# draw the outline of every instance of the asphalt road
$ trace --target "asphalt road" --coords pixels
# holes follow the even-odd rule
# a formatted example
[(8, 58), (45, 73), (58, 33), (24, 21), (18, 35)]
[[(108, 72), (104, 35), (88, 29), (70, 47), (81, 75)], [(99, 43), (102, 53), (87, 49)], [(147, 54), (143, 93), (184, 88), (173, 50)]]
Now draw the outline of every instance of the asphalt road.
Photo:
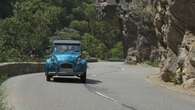
[(156, 73), (160, 70), (147, 66), (140, 65), (134, 66), (130, 66), (120, 62), (100, 62), (96, 63), (89, 64), (88, 73), (88, 79), (86, 84), (81, 84), (77, 78), (59, 78), (54, 82), (49, 82), (45, 81), (44, 73), (40, 73), (20, 76), (14, 77), (6, 81), (5, 84), (7, 88), (7, 97), (9, 105), (14, 110), (195, 110), (195, 97), (189, 96), (171, 91), (154, 85), (145, 80), (147, 75)]

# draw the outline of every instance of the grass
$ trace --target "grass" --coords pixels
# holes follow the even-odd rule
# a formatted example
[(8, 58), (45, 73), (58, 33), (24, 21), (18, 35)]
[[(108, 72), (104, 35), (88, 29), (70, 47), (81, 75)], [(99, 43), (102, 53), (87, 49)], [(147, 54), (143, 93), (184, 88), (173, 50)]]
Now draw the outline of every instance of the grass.
[(0, 72), (0, 86), (7, 78), (7, 76), (6, 75), (2, 75)]
[(5, 99), (4, 101), (5, 97), (4, 92), (4, 87), (3, 89), (2, 84), (7, 78), (8, 77), (4, 75), (0, 75), (0, 110), (8, 110), (6, 106)]
[(6, 105), (4, 99), (5, 99), (4, 94), (4, 92), (2, 88), (0, 88), (0, 110), (6, 110), (6, 106), (4, 105)]

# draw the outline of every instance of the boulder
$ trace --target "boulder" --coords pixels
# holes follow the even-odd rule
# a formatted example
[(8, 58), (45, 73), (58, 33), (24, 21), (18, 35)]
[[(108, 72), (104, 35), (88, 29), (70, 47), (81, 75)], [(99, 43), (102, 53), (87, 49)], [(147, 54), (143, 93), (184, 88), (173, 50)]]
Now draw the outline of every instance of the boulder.
[(155, 62), (159, 62), (161, 59), (161, 54), (162, 56), (160, 49), (159, 49), (155, 47), (153, 47), (152, 49), (151, 47), (150, 60), (150, 61)]
[[(189, 56), (190, 63), (194, 68), (195, 66), (195, 42), (193, 43), (192, 44), (190, 49)], [(195, 38), (195, 37), (194, 36), (194, 38)], [(194, 72), (195, 72), (195, 71), (194, 70)]]
[(195, 86), (195, 78), (192, 78), (188, 80), (183, 83), (183, 87), (187, 89), (192, 88), (194, 88)]
[(161, 72), (161, 79), (166, 82), (175, 80), (173, 79), (177, 70), (177, 61), (178, 59), (176, 55), (169, 49), (168, 51), (167, 58), (162, 62), (162, 66), (160, 70)]
[(195, 37), (193, 33), (189, 31), (186, 31), (185, 36), (184, 34), (184, 38), (182, 44), (182, 45), (185, 49), (186, 56), (184, 62), (184, 66), (183, 73), (187, 76), (188, 80), (189, 78), (193, 78), (195, 75)]
[(195, 78), (195, 42), (191, 44), (190, 49), (188, 55), (185, 60), (184, 64), (184, 68), (183, 73), (185, 73), (185, 75), (189, 78), (187, 79), (194, 78)]
[(133, 48), (129, 48), (128, 50), (127, 57), (125, 61), (126, 63), (131, 64), (136, 64), (137, 62), (136, 56), (137, 54), (137, 50)]

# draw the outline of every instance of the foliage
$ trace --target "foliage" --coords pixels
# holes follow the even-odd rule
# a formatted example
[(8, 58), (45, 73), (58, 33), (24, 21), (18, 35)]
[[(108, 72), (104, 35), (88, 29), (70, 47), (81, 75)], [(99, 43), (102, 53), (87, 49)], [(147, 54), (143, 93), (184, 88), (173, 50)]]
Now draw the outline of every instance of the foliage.
[(4, 101), (5, 98), (4, 97), (3, 91), (0, 87), (0, 110), (6, 110), (6, 109)]
[(5, 102), (4, 98), (5, 99), (4, 91), (2, 85), (1, 85), (3, 82), (4, 81), (7, 79), (7, 76), (1, 75), (0, 73), (0, 110), (7, 110), (7, 109)]
[(116, 58), (121, 59), (123, 58), (123, 52), (120, 50), (123, 50), (123, 46), (122, 42), (118, 42), (114, 47), (114, 48), (111, 49), (111, 54), (112, 58)]
[(6, 75), (2, 75), (2, 73), (0, 73), (0, 87), (1, 85), (7, 78), (7, 76)]
[(12, 5), (11, 7), (12, 3), (14, 3), (15, 0), (0, 0), (0, 19), (3, 18), (4, 18), (11, 15), (12, 13)]
[[(69, 39), (80, 40), (84, 43), (83, 45), (86, 52), (89, 56), (97, 57), (101, 59), (106, 59), (111, 56), (109, 50), (113, 48), (117, 42), (121, 40), (120, 35), (120, 31), (117, 17), (107, 21), (106, 20), (98, 21), (96, 19), (96, 9), (93, 0), (30, 0), (4, 0), (0, 2), (5, 7), (1, 7), (0, 13), (9, 12), (3, 15), (0, 14), (0, 62), (15, 61), (26, 61), (36, 59), (44, 58), (46, 54), (46, 51), (51, 44), (50, 40), (51, 41), (55, 39)], [(120, 52), (123, 50), (118, 50), (116, 51)]]
[(14, 7), (14, 16), (12, 17), (7, 18), (1, 22), (0, 26), (1, 36), (0, 36), (3, 40), (2, 44), (3, 48), (0, 49), (0, 53), (3, 54), (8, 54), (7, 58), (1, 58), (1, 61), (6, 59), (10, 59), (13, 57), (22, 60), (21, 57), (23, 58), (26, 56), (30, 56), (32, 49), (36, 50), (35, 51), (38, 56), (43, 56), (45, 48), (48, 46), (49, 42), (49, 37), (47, 37), (52, 35), (52, 31), (55, 26), (56, 28), (59, 23), (57, 18), (62, 12), (61, 8), (54, 6), (50, 5), (52, 4), (45, 3), (40, 0), (36, 0), (26, 1), (25, 0), (21, 2), (16, 2), (15, 6)]
[(81, 38), (79, 33), (80, 32), (76, 30), (71, 28), (65, 28), (61, 30), (56, 32), (57, 38), (54, 39), (58, 39), (65, 40), (71, 39), (76, 40), (81, 40)]
[(73, 28), (77, 30), (82, 34), (86, 33), (84, 32), (89, 32), (89, 23), (87, 21), (83, 20), (84, 21), (73, 20), (70, 24), (70, 26), (68, 27)]
[(83, 50), (84, 50), (92, 57), (97, 57), (103, 59), (105, 59), (107, 55), (107, 49), (105, 45), (98, 40), (93, 36), (88, 33), (85, 33), (82, 37)]

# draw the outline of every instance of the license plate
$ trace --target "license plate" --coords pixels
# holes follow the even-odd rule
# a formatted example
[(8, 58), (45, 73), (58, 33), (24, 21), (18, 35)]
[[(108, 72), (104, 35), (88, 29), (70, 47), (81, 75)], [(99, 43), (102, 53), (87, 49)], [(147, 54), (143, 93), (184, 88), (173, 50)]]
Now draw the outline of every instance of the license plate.
[(72, 73), (74, 71), (71, 69), (66, 69), (62, 68), (61, 67), (60, 72), (68, 73)]

